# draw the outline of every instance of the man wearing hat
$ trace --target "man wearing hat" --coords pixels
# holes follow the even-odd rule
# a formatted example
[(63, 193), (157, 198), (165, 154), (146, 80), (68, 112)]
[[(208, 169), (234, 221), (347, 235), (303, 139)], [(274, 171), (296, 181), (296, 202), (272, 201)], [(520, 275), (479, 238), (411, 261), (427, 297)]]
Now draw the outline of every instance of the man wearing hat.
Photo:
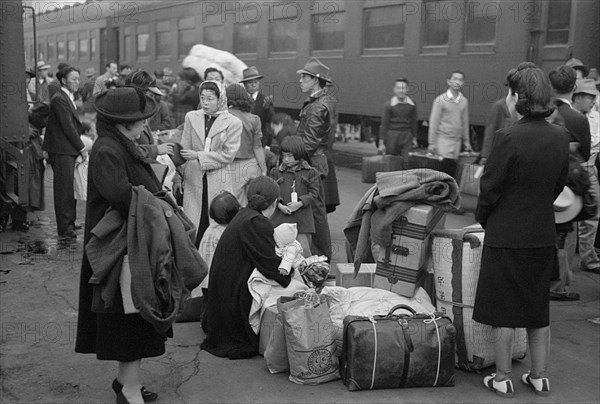
[[(600, 189), (598, 181), (598, 172), (595, 163), (597, 160), (600, 149), (600, 135), (598, 111), (593, 109), (599, 94), (597, 90), (593, 79), (577, 79), (572, 103), (573, 109), (587, 117), (590, 126), (591, 144), (590, 158), (584, 164), (587, 170), (591, 184), (590, 191), (594, 195), (598, 206), (600, 203), (599, 197), (600, 193)], [(595, 251), (594, 244), (599, 222), (600, 212), (598, 212), (595, 217), (590, 219), (579, 222), (579, 251), (581, 258), (581, 270), (600, 273), (600, 259)]]
[(51, 81), (49, 74), (49, 70), (51, 66), (43, 61), (38, 61), (36, 66), (37, 84), (37, 95), (36, 92), (36, 81), (32, 80), (29, 85), (28, 89), (32, 100), (49, 104), (50, 98), (48, 87)]
[(577, 75), (577, 79), (581, 79), (587, 77), (589, 73), (589, 68), (580, 60), (576, 58), (572, 58), (565, 62), (565, 65), (570, 67), (574, 69), (575, 70)]
[(327, 219), (325, 205), (335, 205), (339, 204), (337, 189), (337, 181), (335, 175), (335, 168), (328, 157), (330, 141), (332, 141), (335, 131), (336, 106), (335, 101), (327, 92), (327, 86), (333, 83), (330, 77), (329, 68), (314, 57), (311, 57), (301, 70), (296, 71), (300, 76), (300, 87), (303, 93), (310, 95), (304, 103), (300, 113), (300, 122), (296, 134), (302, 137), (313, 167), (319, 172), (323, 185), (322, 200), (316, 203), (320, 206), (315, 207), (315, 223), (317, 227), (313, 241), (314, 246), (319, 253), (331, 257), (330, 234)]
[(243, 70), (243, 78), (240, 82), (245, 86), (246, 90), (254, 101), (254, 106), (251, 114), (257, 115), (261, 119), (262, 143), (263, 147), (272, 145), (272, 132), (270, 128), (270, 125), (274, 111), (272, 96), (264, 96), (260, 91), (260, 80), (265, 77), (259, 74), (258, 70), (255, 66), (251, 66)]
[(52, 167), (55, 212), (58, 232), (59, 236), (66, 238), (76, 238), (75, 232), (80, 226), (76, 225), (76, 201), (74, 197), (74, 171), (76, 158), (80, 156), (85, 160), (88, 156), (80, 136), (85, 131), (78, 115), (75, 101), (75, 93), (79, 86), (79, 71), (73, 67), (67, 67), (57, 73), (57, 78), (62, 86), (50, 102), (50, 113), (43, 145), (43, 149), (49, 153), (49, 162)]

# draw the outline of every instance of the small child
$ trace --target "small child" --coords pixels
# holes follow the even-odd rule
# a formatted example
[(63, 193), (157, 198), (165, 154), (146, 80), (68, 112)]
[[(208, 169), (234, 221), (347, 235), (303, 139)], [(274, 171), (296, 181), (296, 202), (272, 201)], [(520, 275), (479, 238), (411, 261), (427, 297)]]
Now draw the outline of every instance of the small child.
[(310, 162), (302, 138), (295, 136), (286, 136), (280, 146), (280, 165), (271, 169), (270, 175), (279, 185), (281, 199), (275, 212), (271, 218), (274, 228), (283, 223), (297, 223), (298, 239), (306, 256), (311, 256), (310, 246), (315, 228), (313, 209), (316, 201), (320, 200), (321, 196), (319, 192), (320, 186), (320, 180), (318, 172), (310, 166)]
[(205, 232), (201, 240), (199, 247), (199, 253), (206, 263), (209, 270), (209, 272), (200, 285), (191, 292), (191, 298), (197, 298), (202, 296), (202, 310), (200, 316), (201, 322), (201, 326), (206, 333), (208, 329), (204, 313), (208, 303), (208, 293), (209, 277), (212, 261), (216, 248), (221, 236), (228, 225), (238, 212), (241, 206), (235, 196), (229, 192), (223, 191), (213, 198), (209, 211), (209, 215), (215, 222), (210, 225)]
[[(210, 206), (209, 215), (214, 221), (205, 232), (201, 240), (199, 247), (199, 253), (206, 263), (210, 271), (212, 261), (216, 247), (224, 230), (235, 216), (241, 207), (234, 195), (227, 191), (223, 191), (214, 197)], [(199, 286), (192, 293), (192, 297), (201, 296), (200, 289), (205, 296), (207, 292), (209, 279), (209, 273)]]
[(282, 258), (279, 270), (280, 275), (288, 275), (292, 268), (297, 269), (304, 260), (302, 255), (303, 251), (303, 248), (300, 243), (296, 240), (297, 236), (297, 225), (294, 223), (282, 223), (274, 229), (274, 238), (277, 245), (276, 250), (276, 254)]

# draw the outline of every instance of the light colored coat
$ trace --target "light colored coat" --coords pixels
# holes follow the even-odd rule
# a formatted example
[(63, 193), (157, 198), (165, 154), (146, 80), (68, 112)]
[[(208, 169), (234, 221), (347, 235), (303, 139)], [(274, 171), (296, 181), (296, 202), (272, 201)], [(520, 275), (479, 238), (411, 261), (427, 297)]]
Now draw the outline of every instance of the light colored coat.
[(183, 167), (183, 182), (184, 188), (183, 207), (186, 214), (197, 227), (202, 213), (203, 174), (207, 172), (208, 196), (209, 206), (213, 198), (222, 191), (228, 191), (233, 193), (231, 165), (240, 147), (242, 128), (242, 122), (227, 111), (223, 111), (218, 115), (211, 128), (208, 136), (211, 140), (209, 151), (205, 151), (205, 114), (201, 109), (186, 113), (181, 143), (184, 149), (189, 149), (199, 152), (198, 159), (186, 162)]

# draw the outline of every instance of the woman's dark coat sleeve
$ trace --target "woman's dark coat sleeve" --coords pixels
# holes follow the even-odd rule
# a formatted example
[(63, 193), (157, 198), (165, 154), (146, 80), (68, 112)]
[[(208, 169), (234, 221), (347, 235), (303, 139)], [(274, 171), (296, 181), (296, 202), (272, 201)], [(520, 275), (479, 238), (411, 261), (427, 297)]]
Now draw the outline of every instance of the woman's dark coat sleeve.
[(284, 287), (288, 286), (291, 280), (291, 275), (284, 276), (280, 274), (278, 269), (282, 259), (275, 254), (275, 249), (276, 245), (273, 236), (273, 227), (268, 219), (264, 217), (257, 216), (251, 219), (248, 226), (240, 232), (243, 246), (252, 263), (266, 278), (274, 280)]
[(498, 131), (494, 137), (492, 148), (493, 152), (490, 155), (485, 166), (483, 175), (480, 181), (480, 193), (476, 213), (476, 220), (485, 228), (486, 223), (488, 218), (496, 206), (502, 194), (504, 183), (507, 177), (508, 170), (514, 159), (515, 153), (512, 149), (510, 138), (510, 133), (506, 133), (502, 131)]

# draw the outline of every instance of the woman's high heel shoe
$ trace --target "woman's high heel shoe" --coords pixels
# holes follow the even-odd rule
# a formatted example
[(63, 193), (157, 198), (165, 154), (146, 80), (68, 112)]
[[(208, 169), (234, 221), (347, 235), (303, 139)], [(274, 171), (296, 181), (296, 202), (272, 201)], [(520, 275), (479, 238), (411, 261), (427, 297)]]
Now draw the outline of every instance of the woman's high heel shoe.
[[(158, 398), (158, 394), (154, 392), (148, 390), (142, 386), (140, 390), (141, 390), (141, 394), (144, 402), (150, 402), (154, 401)], [(119, 379), (115, 378), (112, 383), (112, 388), (117, 396), (117, 400), (119, 394), (122, 390), (123, 386), (118, 380)], [(123, 396), (124, 401), (120, 403), (117, 401), (120, 404), (128, 404), (127, 399)]]

